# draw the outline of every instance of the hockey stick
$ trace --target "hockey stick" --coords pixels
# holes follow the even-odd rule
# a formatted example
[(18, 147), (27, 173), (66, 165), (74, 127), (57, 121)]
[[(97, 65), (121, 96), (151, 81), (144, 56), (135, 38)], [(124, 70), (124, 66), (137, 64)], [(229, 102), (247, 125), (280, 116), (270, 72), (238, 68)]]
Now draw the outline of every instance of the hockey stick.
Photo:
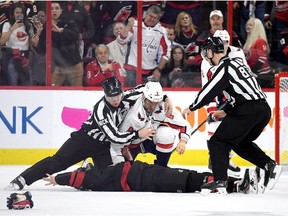
[[(212, 116), (210, 113), (207, 118), (200, 124), (197, 126), (197, 128), (192, 131), (190, 136), (192, 136), (195, 132), (196, 134), (196, 130), (197, 131), (208, 121), (212, 118)], [(227, 105), (227, 101), (221, 105), (218, 109), (217, 111), (222, 110), (223, 110), (223, 108)]]

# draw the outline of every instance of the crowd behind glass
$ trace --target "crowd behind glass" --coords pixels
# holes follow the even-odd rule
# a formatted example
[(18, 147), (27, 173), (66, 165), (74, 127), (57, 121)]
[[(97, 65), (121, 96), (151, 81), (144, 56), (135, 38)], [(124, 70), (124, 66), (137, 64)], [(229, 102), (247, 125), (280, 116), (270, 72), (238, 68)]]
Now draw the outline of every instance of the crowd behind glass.
[[(152, 79), (159, 80), (163, 87), (201, 87), (201, 66), (202, 58), (200, 54), (201, 45), (206, 38), (213, 35), (218, 30), (227, 29), (227, 1), (142, 1), (142, 68), (137, 68), (137, 34), (139, 22), (137, 11), (137, 1), (51, 1), (51, 20), (46, 20), (46, 12), (47, 2), (39, 1), (1, 1), (0, 6), (1, 43), (0, 86), (101, 86), (102, 82), (106, 77), (115, 76), (121, 81), (124, 86), (133, 86), (139, 83), (139, 75), (142, 82)], [(233, 32), (230, 36), (231, 45), (243, 49), (247, 62), (263, 88), (274, 88), (274, 75), (281, 71), (288, 71), (288, 1), (233, 1)], [(46, 31), (51, 32), (51, 71), (47, 71), (46, 44), (47, 46)], [(51, 29), (47, 29), (46, 25), (47, 21), (51, 22)], [(51, 83), (46, 81), (48, 72), (51, 77)]]

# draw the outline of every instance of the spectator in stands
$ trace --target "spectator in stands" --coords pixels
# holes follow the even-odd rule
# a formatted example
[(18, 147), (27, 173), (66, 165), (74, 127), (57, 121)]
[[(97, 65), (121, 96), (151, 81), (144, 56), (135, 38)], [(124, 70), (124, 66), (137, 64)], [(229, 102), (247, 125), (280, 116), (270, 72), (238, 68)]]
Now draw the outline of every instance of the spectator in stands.
[(124, 79), (122, 75), (121, 67), (119, 63), (112, 60), (109, 60), (109, 50), (108, 46), (103, 44), (99, 44), (95, 49), (96, 59), (91, 62), (86, 66), (85, 70), (84, 81), (84, 85), (89, 86), (102, 86), (103, 81), (107, 78), (110, 77), (115, 76), (123, 85)]
[(257, 18), (261, 20), (264, 25), (265, 2), (266, 1), (251, 0), (253, 1), (234, 1), (233, 6), (233, 10), (238, 10), (239, 34), (239, 35), (242, 42), (245, 43), (247, 37), (246, 28), (246, 24), (249, 18)]
[[(81, 6), (86, 10), (88, 14), (91, 19), (95, 30), (94, 34), (95, 35), (88, 39), (83, 39), (84, 43), (84, 53), (83, 57), (88, 57), (86, 58), (92, 57), (91, 53), (87, 53), (90, 51), (89, 48), (94, 50), (96, 46), (96, 44), (101, 44), (102, 42), (102, 33), (100, 29), (102, 28), (101, 18), (102, 14), (101, 15), (101, 10), (100, 5), (101, 7), (102, 3), (101, 1), (88, 1), (84, 0), (86, 1), (80, 1), (79, 4)], [(95, 59), (95, 56), (93, 52), (93, 56)]]
[(280, 36), (280, 42), (283, 54), (286, 56), (286, 65), (288, 65), (288, 27), (286, 28), (285, 28), (281, 31)]
[(168, 39), (171, 43), (171, 49), (176, 45), (181, 45), (173, 40), (175, 40), (175, 28), (172, 26), (167, 26), (166, 29), (167, 33), (167, 37)]
[(191, 16), (195, 25), (200, 26), (201, 25), (202, 11), (203, 2), (201, 1), (196, 0), (194, 1), (166, 1), (166, 3), (164, 9), (163, 22), (161, 23), (165, 26), (169, 25), (173, 25), (176, 23), (176, 19), (179, 13), (184, 12), (185, 12)]
[[(86, 51), (90, 45), (87, 41), (91, 40), (94, 35), (95, 31), (95, 29), (92, 20), (90, 16), (85, 9), (81, 6), (79, 4), (77, 1), (65, 1), (61, 2), (61, 7), (63, 11), (62, 15), (61, 16), (62, 18), (68, 20), (72, 20), (75, 22), (78, 29), (79, 35), (78, 40), (79, 46), (79, 50), (81, 58), (86, 55)], [(85, 49), (84, 45), (84, 40), (86, 40), (87, 44)]]
[(251, 69), (255, 74), (266, 74), (272, 71), (269, 64), (268, 57), (270, 51), (265, 31), (263, 23), (259, 19), (255, 18), (251, 18), (247, 21), (246, 26), (247, 38), (246, 43), (245, 43), (243, 48), (246, 58), (247, 62)]
[(26, 9), (26, 13), (28, 20), (32, 19), (32, 17), (38, 13), (38, 6), (37, 6), (39, 2), (37, 1), (0, 1), (0, 32), (2, 32), (3, 24), (8, 21), (11, 12), (11, 8), (13, 8), (13, 4), (17, 3), (15, 4), (21, 3)]
[(36, 14), (33, 18), (33, 23), (35, 30), (34, 29), (36, 36), (32, 38), (32, 42), (33, 46), (32, 47), (31, 59), (32, 79), (33, 85), (38, 86), (45, 86), (46, 84), (46, 15), (45, 10), (39, 10), (37, 16)]
[[(287, 58), (284, 56), (282, 50), (281, 52), (280, 35), (281, 31), (285, 28), (288, 28), (288, 1), (266, 1), (265, 14), (264, 19), (266, 28), (268, 29), (272, 29), (272, 47), (271, 54), (270, 56), (275, 60), (281, 63), (286, 64), (287, 64)], [(274, 14), (271, 17), (274, 17), (274, 19), (270, 20), (270, 15), (273, 10)]]
[[(165, 28), (161, 26), (159, 22), (162, 12), (160, 8), (155, 5), (153, 5), (148, 8), (145, 16), (142, 22), (142, 68), (138, 68), (138, 75), (142, 76), (142, 82), (146, 82), (149, 76), (151, 76), (151, 78), (160, 79), (161, 72), (170, 56), (170, 45), (167, 37), (167, 33)], [(124, 65), (127, 75), (125, 81), (125, 86), (136, 86), (137, 64), (137, 42), (138, 22), (132, 16), (129, 20), (124, 33), (119, 35), (118, 38), (120, 42), (131, 42), (131, 46), (127, 61), (127, 64)], [(157, 62), (157, 57), (160, 57), (160, 63)]]
[(32, 85), (30, 65), (29, 64), (29, 51), (31, 39), (34, 35), (33, 29), (28, 21), (26, 13), (26, 9), (24, 5), (20, 3), (16, 3), (12, 5), (11, 11), (11, 15), (8, 22), (5, 22), (3, 26), (0, 42), (1, 46), (5, 44), (7, 48), (5, 51), (4, 70), (7, 74), (8, 85)]
[[(209, 37), (213, 37), (213, 34), (218, 30), (224, 30), (223, 24), (224, 20), (222, 12), (219, 10), (214, 10), (212, 11), (211, 11), (209, 16), (210, 28), (209, 30), (205, 30), (198, 36), (197, 40), (197, 44), (200, 48), (201, 47), (204, 41)], [(242, 45), (236, 32), (234, 31), (233, 30), (232, 39), (232, 45), (236, 47), (242, 47)], [(200, 53), (199, 53), (192, 62), (190, 59), (190, 62), (196, 64), (200, 66), (202, 59)]]
[[(222, 12), (219, 10), (214, 10), (212, 11), (211, 11), (209, 16), (210, 28), (209, 30), (206, 30), (201, 33), (197, 39), (197, 43), (198, 41), (199, 45), (202, 45), (206, 38), (207, 39), (208, 37), (212, 37), (214, 33), (218, 30), (224, 30), (223, 24), (224, 20)], [(236, 47), (242, 47), (242, 45), (240, 41), (238, 36), (235, 31), (233, 31), (232, 40), (232, 45)]]
[(189, 45), (187, 44), (193, 43), (195, 44), (197, 38), (200, 32), (199, 30), (193, 23), (192, 17), (187, 13), (185, 12), (180, 12), (177, 17), (175, 25), (175, 41), (180, 44), (185, 48)]
[(124, 68), (123, 67), (125, 62), (125, 58), (127, 54), (128, 45), (127, 42), (120, 43), (117, 37), (120, 33), (124, 31), (125, 27), (125, 25), (121, 22), (115, 22), (113, 25), (113, 34), (115, 35), (116, 39), (108, 44), (107, 45), (109, 49), (110, 50), (111, 50), (110, 54), (110, 58), (120, 64), (122, 69), (122, 71), (126, 76), (126, 72)]
[(172, 48), (171, 52), (171, 56), (162, 71), (161, 76), (160, 82), (163, 87), (184, 87), (185, 85), (185, 78), (180, 76), (191, 70), (190, 69), (188, 64), (186, 61), (184, 48), (180, 45), (176, 45)]
[(55, 68), (52, 75), (52, 86), (62, 86), (66, 82), (68, 82), (68, 85), (75, 86), (83, 86), (83, 76), (84, 70), (83, 65), (79, 51), (78, 47), (79, 33), (77, 25), (73, 19), (67, 20), (68, 19), (63, 19), (61, 15), (62, 13), (61, 5), (59, 3), (53, 2), (51, 6), (52, 14), (52, 51), (52, 59), (55, 65)]
[(115, 39), (115, 35), (113, 33), (113, 24), (116, 22), (120, 22), (125, 23), (129, 20), (127, 19), (131, 17), (137, 18), (137, 1), (101, 1), (101, 5), (100, 3), (102, 18), (101, 20), (102, 24), (102, 32), (103, 34), (102, 43), (107, 44)]
[(201, 32), (193, 23), (192, 17), (187, 13), (185, 12), (180, 12), (177, 17), (175, 27), (175, 32), (176, 38), (175, 36), (175, 41), (180, 44), (185, 48), (185, 54), (189, 64), (194, 65), (196, 71), (200, 71), (200, 67), (195, 64), (195, 56), (200, 53), (199, 52), (199, 48), (196, 44), (198, 36), (202, 33)]
[(142, 16), (145, 17), (146, 15), (146, 13), (149, 7), (153, 6), (151, 5), (157, 6), (162, 10), (164, 9), (165, 1), (162, 0), (161, 2), (161, 0), (159, 1), (143, 0), (142, 3), (142, 8), (143, 12)]
[(247, 39), (243, 49), (244, 50), (247, 62), (253, 72), (254, 72), (261, 87), (265, 88), (266, 87), (274, 87), (274, 75), (271, 70), (269, 59), (269, 54), (270, 50), (267, 39), (266, 34), (263, 23), (259, 19), (255, 18), (251, 18), (246, 22)]

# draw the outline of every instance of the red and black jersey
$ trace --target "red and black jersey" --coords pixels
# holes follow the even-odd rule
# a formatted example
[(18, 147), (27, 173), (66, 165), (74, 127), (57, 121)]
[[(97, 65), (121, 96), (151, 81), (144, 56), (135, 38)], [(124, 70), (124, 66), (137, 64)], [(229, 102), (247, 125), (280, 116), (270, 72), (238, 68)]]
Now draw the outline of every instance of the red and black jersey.
[(100, 4), (102, 15), (102, 24), (104, 29), (106, 28), (105, 27), (116, 22), (120, 22), (124, 23), (131, 17), (137, 17), (137, 2), (135, 1), (104, 1), (100, 3)]
[(270, 63), (269, 65), (268, 56), (268, 45), (266, 41), (261, 38), (258, 38), (250, 48), (249, 50), (244, 50), (246, 56), (247, 62), (253, 72), (257, 74), (265, 74), (271, 72)]
[(137, 2), (135, 1), (100, 1), (98, 4), (99, 11), (101, 12), (101, 16), (100, 14), (101, 19), (99, 21), (101, 24), (102, 32), (102, 39), (103, 43), (107, 44), (111, 42), (115, 39), (115, 36), (113, 32), (113, 24), (116, 22), (120, 22), (125, 23), (129, 20), (127, 19), (131, 17), (137, 18)]
[(288, 27), (286, 28), (284, 28), (280, 33), (280, 43), (282, 50), (283, 53), (288, 56)]
[(110, 77), (115, 76), (122, 84), (124, 83), (124, 79), (120, 74), (121, 67), (120, 64), (114, 61), (109, 60), (107, 64), (111, 64), (113, 68), (112, 70), (106, 69), (108, 70), (103, 70), (96, 58), (95, 60), (86, 65), (84, 76), (84, 81), (87, 86), (102, 86), (103, 81), (107, 78)]
[[(169, 168), (137, 161), (132, 163), (129, 162), (121, 163), (102, 169), (93, 168), (85, 171), (75, 172), (70, 172), (59, 174), (55, 177), (57, 184), (71, 186), (80, 189), (96, 191), (141, 191), (146, 192), (150, 191), (155, 192), (192, 192), (199, 191), (205, 177), (211, 175), (210, 173), (198, 173), (195, 171), (174, 168)], [(190, 187), (187, 186), (187, 181), (190, 175), (193, 175)]]
[[(284, 0), (280, 1), (274, 1), (274, 14), (275, 18), (284, 22), (288, 22), (288, 1), (283, 1)], [(271, 12), (273, 7), (273, 1), (266, 1), (266, 10), (265, 12), (266, 14), (271, 16)]]

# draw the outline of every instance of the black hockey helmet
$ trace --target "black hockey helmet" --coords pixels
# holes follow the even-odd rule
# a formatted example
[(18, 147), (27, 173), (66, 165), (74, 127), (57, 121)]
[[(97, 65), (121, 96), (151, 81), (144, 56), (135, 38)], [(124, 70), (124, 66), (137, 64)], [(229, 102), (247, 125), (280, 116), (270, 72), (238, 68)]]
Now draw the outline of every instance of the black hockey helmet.
[(216, 53), (220, 53), (224, 52), (224, 47), (223, 42), (220, 37), (208, 37), (203, 44), (201, 48), (201, 53), (202, 57), (206, 57), (207, 55), (207, 50), (210, 49), (214, 52)]
[(122, 93), (123, 92), (121, 83), (120, 82), (116, 77), (108, 77), (110, 78), (106, 78), (103, 82), (102, 86), (104, 90), (105, 95), (109, 97), (113, 97), (118, 95)]

